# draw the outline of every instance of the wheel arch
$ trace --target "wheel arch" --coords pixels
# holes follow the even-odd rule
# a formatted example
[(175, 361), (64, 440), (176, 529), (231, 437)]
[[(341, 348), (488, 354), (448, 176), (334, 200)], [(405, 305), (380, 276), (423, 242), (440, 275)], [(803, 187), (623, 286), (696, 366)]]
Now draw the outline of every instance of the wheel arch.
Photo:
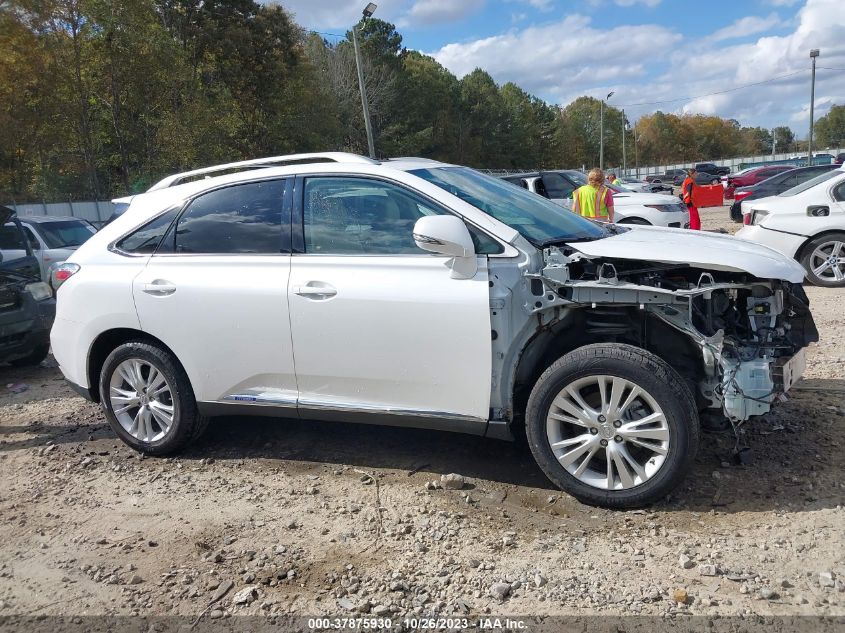
[(170, 353), (180, 366), (178, 359), (171, 349), (161, 340), (143, 331), (131, 328), (114, 328), (100, 333), (92, 344), (88, 354), (87, 373), (91, 398), (95, 402), (100, 402), (101, 398), (99, 391), (99, 379), (101, 371), (106, 359), (113, 350), (125, 343), (131, 341), (140, 341), (158, 346)]
[(617, 343), (632, 345), (656, 355), (677, 371), (685, 381), (700, 408), (707, 407), (707, 401), (698, 389), (698, 385), (706, 376), (704, 359), (700, 349), (692, 339), (658, 319), (636, 308), (602, 306), (603, 310), (598, 312), (586, 307), (571, 312), (570, 318), (560, 319), (537, 331), (526, 343), (515, 367), (511, 387), (511, 426), (515, 436), (521, 431), (522, 421), (532, 388), (543, 372), (561, 357), (579, 348), (594, 344)]
[(835, 228), (831, 229), (827, 229), (808, 237), (795, 252), (794, 259), (799, 262), (802, 260), (810, 243), (819, 238), (834, 234), (841, 234), (845, 235), (845, 229), (838, 229)]

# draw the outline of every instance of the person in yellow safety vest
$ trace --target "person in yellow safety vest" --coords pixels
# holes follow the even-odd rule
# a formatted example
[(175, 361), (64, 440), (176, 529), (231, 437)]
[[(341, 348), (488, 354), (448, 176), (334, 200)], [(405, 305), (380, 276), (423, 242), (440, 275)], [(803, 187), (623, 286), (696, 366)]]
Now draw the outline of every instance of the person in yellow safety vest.
[(572, 211), (586, 218), (604, 222), (614, 222), (614, 210), (612, 192), (605, 184), (605, 176), (601, 169), (595, 168), (588, 173), (588, 184), (581, 187), (573, 192), (573, 206)]
[(613, 172), (609, 172), (607, 178), (607, 182), (613, 185), (622, 185), (622, 183), (620, 179)]

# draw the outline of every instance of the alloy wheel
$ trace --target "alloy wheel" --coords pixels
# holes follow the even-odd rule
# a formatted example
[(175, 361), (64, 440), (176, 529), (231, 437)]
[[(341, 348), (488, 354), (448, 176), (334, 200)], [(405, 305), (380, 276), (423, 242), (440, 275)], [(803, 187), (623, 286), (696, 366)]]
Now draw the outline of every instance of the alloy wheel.
[(845, 281), (845, 254), (843, 250), (844, 241), (832, 240), (823, 243), (814, 249), (809, 259), (810, 268), (817, 277), (826, 281), (831, 281), (840, 282)]
[(654, 398), (645, 390), (631, 381), (617, 376), (595, 375), (576, 380), (564, 387), (553, 400), (546, 419), (546, 434), (552, 452), (561, 465), (578, 480), (593, 487), (606, 490), (620, 490), (636, 487), (651, 479), (663, 466), (670, 447), (670, 428), (665, 414)]
[(111, 376), (108, 398), (115, 417), (126, 432), (139, 441), (150, 443), (164, 438), (172, 427), (174, 419), (174, 405), (171, 387), (163, 372), (151, 362), (137, 358), (130, 358), (120, 363)]

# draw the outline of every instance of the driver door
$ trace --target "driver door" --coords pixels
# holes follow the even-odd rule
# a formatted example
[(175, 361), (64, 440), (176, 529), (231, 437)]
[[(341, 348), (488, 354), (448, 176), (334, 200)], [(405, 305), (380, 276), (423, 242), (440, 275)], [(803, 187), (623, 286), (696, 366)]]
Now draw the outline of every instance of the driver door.
[(452, 279), (447, 258), (418, 249), (413, 238), (414, 223), (422, 216), (449, 212), (434, 202), (398, 184), (367, 177), (326, 175), (296, 179), (292, 254), (288, 299), (301, 418), (339, 417), (345, 420), (443, 428), (483, 433), (489, 416), (492, 352), (487, 265), (485, 256), (478, 256), (478, 271), (473, 279)]

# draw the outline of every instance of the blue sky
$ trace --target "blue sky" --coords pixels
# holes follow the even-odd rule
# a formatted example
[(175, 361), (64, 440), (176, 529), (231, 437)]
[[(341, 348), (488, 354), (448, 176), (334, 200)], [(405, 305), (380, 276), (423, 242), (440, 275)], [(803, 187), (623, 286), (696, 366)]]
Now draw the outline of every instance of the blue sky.
[[(821, 116), (833, 104), (845, 104), (845, 0), (570, 0), (382, 0), (375, 15), (396, 24), (406, 47), (429, 53), (459, 77), (480, 66), (501, 83), (512, 81), (548, 102), (564, 105), (580, 95), (602, 96), (614, 90), (611, 105), (623, 106), (632, 119), (654, 111), (713, 114), (738, 120), (744, 125), (790, 125), (799, 137), (806, 136), (809, 117), (809, 48), (821, 48), (816, 87), (816, 116)], [(366, 2), (343, 0), (281, 0), (305, 28), (342, 34), (357, 18)]]

